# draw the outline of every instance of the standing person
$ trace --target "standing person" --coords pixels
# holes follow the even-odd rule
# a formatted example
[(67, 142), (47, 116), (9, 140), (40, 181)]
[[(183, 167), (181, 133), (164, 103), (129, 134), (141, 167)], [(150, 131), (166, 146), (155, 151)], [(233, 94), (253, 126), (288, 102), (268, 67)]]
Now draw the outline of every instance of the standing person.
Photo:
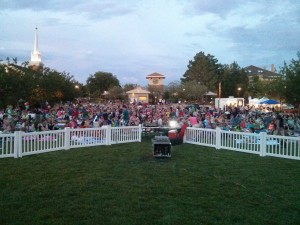
[(124, 124), (127, 125), (129, 121), (129, 110), (128, 110), (126, 105), (123, 105), (123, 109), (124, 108), (122, 113), (123, 117)]
[(282, 115), (278, 113), (276, 117), (276, 129), (274, 133), (274, 135), (280, 135), (284, 136), (284, 124), (283, 117), (281, 116)]
[(109, 117), (107, 110), (108, 109), (104, 109), (104, 111), (102, 115), (103, 119), (103, 125), (108, 125), (108, 115)]

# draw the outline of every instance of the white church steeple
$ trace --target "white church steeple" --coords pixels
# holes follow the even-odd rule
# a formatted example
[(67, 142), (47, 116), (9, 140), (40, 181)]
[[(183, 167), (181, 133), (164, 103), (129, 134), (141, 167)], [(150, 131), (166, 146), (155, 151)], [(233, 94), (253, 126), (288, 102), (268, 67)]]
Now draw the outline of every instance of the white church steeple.
[(38, 48), (38, 37), (37, 30), (38, 28), (36, 27), (34, 42), (33, 51), (31, 53), (31, 59), (29, 65), (30, 66), (40, 66), (42, 63), (41, 59), (41, 55)]

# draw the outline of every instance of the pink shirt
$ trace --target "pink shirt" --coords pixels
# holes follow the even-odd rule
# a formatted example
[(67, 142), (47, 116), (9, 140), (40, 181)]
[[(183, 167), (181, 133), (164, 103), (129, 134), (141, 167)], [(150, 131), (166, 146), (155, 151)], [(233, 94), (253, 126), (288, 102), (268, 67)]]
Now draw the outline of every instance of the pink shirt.
[(193, 125), (198, 124), (197, 118), (195, 117), (189, 117), (190, 124)]

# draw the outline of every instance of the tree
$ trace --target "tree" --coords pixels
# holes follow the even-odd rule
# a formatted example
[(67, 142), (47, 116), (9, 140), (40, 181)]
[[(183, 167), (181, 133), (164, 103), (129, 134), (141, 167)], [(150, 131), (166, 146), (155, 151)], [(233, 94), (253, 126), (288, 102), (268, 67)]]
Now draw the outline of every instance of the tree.
[(125, 99), (125, 94), (123, 89), (121, 88), (123, 87), (118, 86), (115, 86), (111, 87), (108, 91), (108, 95), (106, 97), (107, 99), (116, 100), (118, 99), (121, 100)]
[(267, 96), (272, 99), (278, 99), (280, 102), (285, 101), (286, 89), (286, 81), (283, 76), (276, 78), (273, 80), (272, 80), (265, 85), (265, 89), (267, 90), (267, 94), (264, 96)]
[(35, 99), (35, 104), (43, 105), (46, 101), (52, 104), (56, 102), (65, 101), (71, 101), (77, 96), (78, 92), (75, 87), (78, 82), (74, 80), (73, 76), (65, 72), (59, 72), (55, 70), (51, 69), (45, 66), (41, 71), (35, 72), (37, 71), (32, 71), (33, 78), (35, 85), (32, 89), (37, 89), (38, 86), (39, 91), (44, 94), (33, 97), (32, 95), (31, 99)]
[(248, 91), (249, 96), (254, 97), (264, 97), (264, 93), (263, 95), (262, 92), (263, 88), (261, 82), (260, 83), (259, 78), (256, 74), (255, 76), (253, 76), (252, 82), (249, 84)]
[(126, 94), (126, 92), (134, 89), (138, 86), (137, 84), (129, 83), (125, 83), (127, 84), (123, 85), (123, 90)]
[(183, 84), (183, 92), (180, 94), (182, 94), (182, 98), (187, 100), (190, 101), (194, 101), (201, 102), (204, 94), (207, 93), (208, 89), (205, 85), (198, 84), (192, 81), (188, 81)]
[(200, 52), (195, 55), (194, 60), (189, 60), (188, 70), (184, 73), (183, 78), (181, 78), (182, 83), (185, 83), (190, 81), (206, 86), (209, 90), (213, 91), (217, 90), (218, 83), (220, 78), (220, 76), (222, 73), (222, 65), (218, 63), (218, 61), (214, 56), (209, 54), (207, 55), (206, 56), (204, 52)]
[(12, 59), (14, 64), (17, 64), (18, 60), (17, 61), (17, 57), (13, 58)]
[(285, 62), (283, 68), (281, 68), (281, 73), (285, 76), (286, 82), (286, 99), (287, 103), (294, 104), (295, 106), (299, 106), (300, 104), (300, 55), (300, 51), (297, 52), (298, 59), (292, 59), (289, 65)]
[(160, 86), (150, 85), (148, 87), (148, 91), (150, 92), (149, 99), (153, 100), (151, 101), (158, 103), (156, 102), (160, 99), (159, 98), (163, 97), (162, 95), (163, 93), (161, 92), (161, 88)]
[(1, 107), (6, 107), (6, 105), (14, 105), (20, 99), (24, 96), (26, 90), (26, 86), (24, 85), (25, 79), (26, 81), (25, 73), (21, 70), (19, 66), (12, 64), (0, 64), (0, 85)]
[(108, 91), (111, 88), (115, 86), (120, 86), (119, 79), (118, 81), (117, 77), (110, 73), (104, 72), (97, 72), (93, 75), (90, 75), (87, 80), (87, 84), (86, 85), (89, 93), (94, 97), (99, 97), (104, 91)]
[(224, 97), (232, 96), (245, 97), (246, 92), (247, 94), (248, 84), (249, 82), (247, 74), (246, 75), (245, 70), (240, 67), (237, 63), (238, 62), (233, 62), (232, 64), (223, 66), (223, 74), (221, 77), (221, 96)]
[(75, 83), (77, 83), (72, 76), (64, 72), (61, 73), (46, 67), (36, 70), (29, 68), (26, 63), (22, 63), (21, 66), (16, 64), (18, 58), (13, 58), (13, 63), (5, 64), (0, 64), (0, 95), (1, 99), (0, 105), (1, 109), (7, 105), (14, 105), (19, 104), (21, 99), (25, 101), (29, 101), (31, 106), (43, 106), (46, 101), (50, 103), (55, 103), (59, 101), (72, 101), (76, 95), (75, 88)]
[(171, 100), (173, 102), (178, 102), (178, 101), (180, 98), (180, 94), (182, 93), (183, 87), (180, 81), (173, 81), (175, 82), (171, 82), (165, 87), (164, 98), (164, 99), (169, 100)]

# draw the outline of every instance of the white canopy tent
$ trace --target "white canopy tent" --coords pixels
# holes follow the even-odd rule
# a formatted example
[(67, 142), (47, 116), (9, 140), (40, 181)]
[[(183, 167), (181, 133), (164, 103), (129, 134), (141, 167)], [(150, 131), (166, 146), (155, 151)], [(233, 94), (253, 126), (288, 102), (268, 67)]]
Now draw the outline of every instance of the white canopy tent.
[(249, 106), (259, 107), (260, 103), (264, 101), (269, 100), (268, 98), (264, 97), (262, 98), (258, 99), (260, 98), (252, 98), (254, 99), (249, 98)]

